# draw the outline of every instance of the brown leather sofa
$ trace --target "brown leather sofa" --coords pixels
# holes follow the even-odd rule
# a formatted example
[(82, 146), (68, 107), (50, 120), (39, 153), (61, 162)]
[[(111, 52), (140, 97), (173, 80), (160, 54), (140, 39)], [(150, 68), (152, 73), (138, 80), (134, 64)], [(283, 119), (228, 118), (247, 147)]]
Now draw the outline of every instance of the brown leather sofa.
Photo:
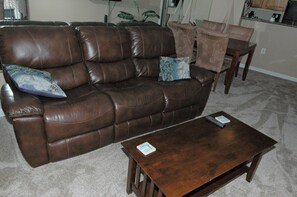
[(191, 119), (201, 114), (207, 102), (213, 79), (211, 72), (195, 67), (191, 67), (191, 79), (171, 82), (158, 82), (159, 66), (159, 57), (175, 55), (175, 48), (173, 35), (170, 29), (156, 26), (152, 27), (85, 26), (30, 26), (0, 27), (0, 55), (2, 64), (14, 64), (48, 71), (67, 95), (67, 99), (56, 99), (37, 96), (18, 91), (5, 71), (4, 76), (7, 83), (1, 89), (1, 102), (3, 110), (8, 120), (12, 122), (17, 140), (24, 157), (31, 166), (36, 167), (51, 162), (57, 161), (85, 153), (113, 143), (118, 142), (143, 133)]

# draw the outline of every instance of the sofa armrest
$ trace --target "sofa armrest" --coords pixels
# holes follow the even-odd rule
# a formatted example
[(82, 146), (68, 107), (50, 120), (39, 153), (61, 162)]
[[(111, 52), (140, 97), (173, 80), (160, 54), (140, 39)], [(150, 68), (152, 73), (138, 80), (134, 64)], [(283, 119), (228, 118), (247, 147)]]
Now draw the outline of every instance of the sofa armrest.
[(9, 85), (10, 84), (4, 84), (1, 89), (1, 102), (2, 108), (7, 117), (10, 118), (24, 117), (33, 116), (42, 116), (44, 112), (43, 104), (41, 102), (38, 97), (30, 94), (24, 93), (16, 89), (12, 89)]
[(211, 72), (207, 70), (194, 65), (191, 65), (190, 68), (191, 78), (198, 80), (202, 85), (203, 86), (207, 85), (208, 84), (213, 82), (214, 78), (214, 74)]

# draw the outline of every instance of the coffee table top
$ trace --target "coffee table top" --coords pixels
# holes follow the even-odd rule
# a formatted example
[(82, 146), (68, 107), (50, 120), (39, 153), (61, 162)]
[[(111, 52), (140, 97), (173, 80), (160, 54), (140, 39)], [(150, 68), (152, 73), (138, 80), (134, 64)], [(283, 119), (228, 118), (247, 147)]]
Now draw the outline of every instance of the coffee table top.
[[(123, 147), (153, 181), (160, 190), (167, 196), (182, 196), (205, 184), (235, 167), (251, 159), (256, 155), (262, 152), (266, 149), (274, 145), (276, 141), (229, 115), (224, 112), (219, 112), (211, 116), (223, 115), (232, 121), (223, 128), (221, 128), (208, 121), (204, 117), (159, 131), (134, 139), (122, 142)], [(157, 150), (155, 152), (145, 156), (135, 147), (146, 141), (153, 145)]]

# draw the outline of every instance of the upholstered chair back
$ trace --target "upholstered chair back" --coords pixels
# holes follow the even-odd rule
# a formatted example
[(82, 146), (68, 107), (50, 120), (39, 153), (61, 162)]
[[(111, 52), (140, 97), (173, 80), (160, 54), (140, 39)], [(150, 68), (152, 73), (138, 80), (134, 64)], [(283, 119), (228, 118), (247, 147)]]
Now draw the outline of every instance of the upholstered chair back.
[(191, 59), (193, 55), (193, 51), (196, 34), (196, 27), (190, 24), (181, 24), (177, 22), (171, 21), (167, 23), (167, 26), (172, 30), (174, 37), (175, 41), (176, 53), (177, 57), (190, 57), (190, 59)]
[(157, 26), (136, 26), (134, 27), (127, 27), (131, 37), (132, 46), (132, 55), (134, 64), (136, 68), (137, 76), (152, 77), (158, 77), (160, 69), (159, 68), (160, 60), (160, 56), (175, 56), (175, 42), (174, 37), (172, 32), (169, 28), (165, 27), (164, 28)]
[(1, 61), (2, 64), (13, 64), (43, 70), (50, 72), (52, 77), (63, 90), (71, 89), (79, 86), (88, 83), (88, 74), (82, 58), (81, 52), (75, 29), (67, 26), (39, 26), (22, 26), (6, 27), (0, 28), (0, 34), (2, 43), (0, 47)]
[(207, 20), (203, 20), (202, 24), (202, 28), (209, 30), (220, 32), (223, 32), (225, 28), (226, 24), (225, 23), (221, 23)]
[(82, 50), (86, 61), (86, 65), (89, 71), (91, 83), (93, 84), (98, 83), (107, 83), (118, 82), (126, 80), (135, 77), (135, 67), (132, 61), (131, 56), (131, 45), (130, 37), (128, 32), (125, 28), (121, 27), (103, 26), (81, 26), (76, 29), (78, 29), (82, 46)]
[(239, 40), (248, 41), (250, 40), (253, 34), (254, 30), (253, 28), (244, 27), (236, 25), (228, 25), (226, 34), (227, 33), (229, 34), (229, 38), (235, 39)]
[(225, 71), (229, 69), (231, 65), (231, 61), (225, 61), (225, 55), (227, 48), (229, 39), (228, 34), (224, 33), (220, 33), (215, 31), (211, 31), (201, 28), (197, 28), (197, 51), (196, 66), (201, 67), (214, 72), (216, 73), (214, 79), (213, 91), (215, 91), (216, 86), (221, 72)]
[(228, 34), (215, 32), (213, 31), (206, 30), (202, 28), (197, 28), (197, 33), (198, 37), (197, 42), (197, 52), (196, 65), (203, 68), (216, 72), (220, 72), (223, 64), (229, 38), (228, 39)]

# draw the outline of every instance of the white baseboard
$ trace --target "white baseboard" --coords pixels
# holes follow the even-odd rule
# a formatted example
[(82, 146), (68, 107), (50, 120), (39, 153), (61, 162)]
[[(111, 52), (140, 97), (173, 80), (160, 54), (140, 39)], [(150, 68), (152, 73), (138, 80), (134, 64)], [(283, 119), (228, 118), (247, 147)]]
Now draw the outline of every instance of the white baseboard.
[[(290, 76), (283, 74), (267, 70), (259, 68), (254, 66), (250, 66), (249, 69), (254, 71), (269, 75), (280, 78), (291, 81), (296, 82), (297, 82), (297, 78), (295, 77)], [(241, 63), (240, 62), (240, 67), (243, 68), (244, 68), (245, 64)]]

